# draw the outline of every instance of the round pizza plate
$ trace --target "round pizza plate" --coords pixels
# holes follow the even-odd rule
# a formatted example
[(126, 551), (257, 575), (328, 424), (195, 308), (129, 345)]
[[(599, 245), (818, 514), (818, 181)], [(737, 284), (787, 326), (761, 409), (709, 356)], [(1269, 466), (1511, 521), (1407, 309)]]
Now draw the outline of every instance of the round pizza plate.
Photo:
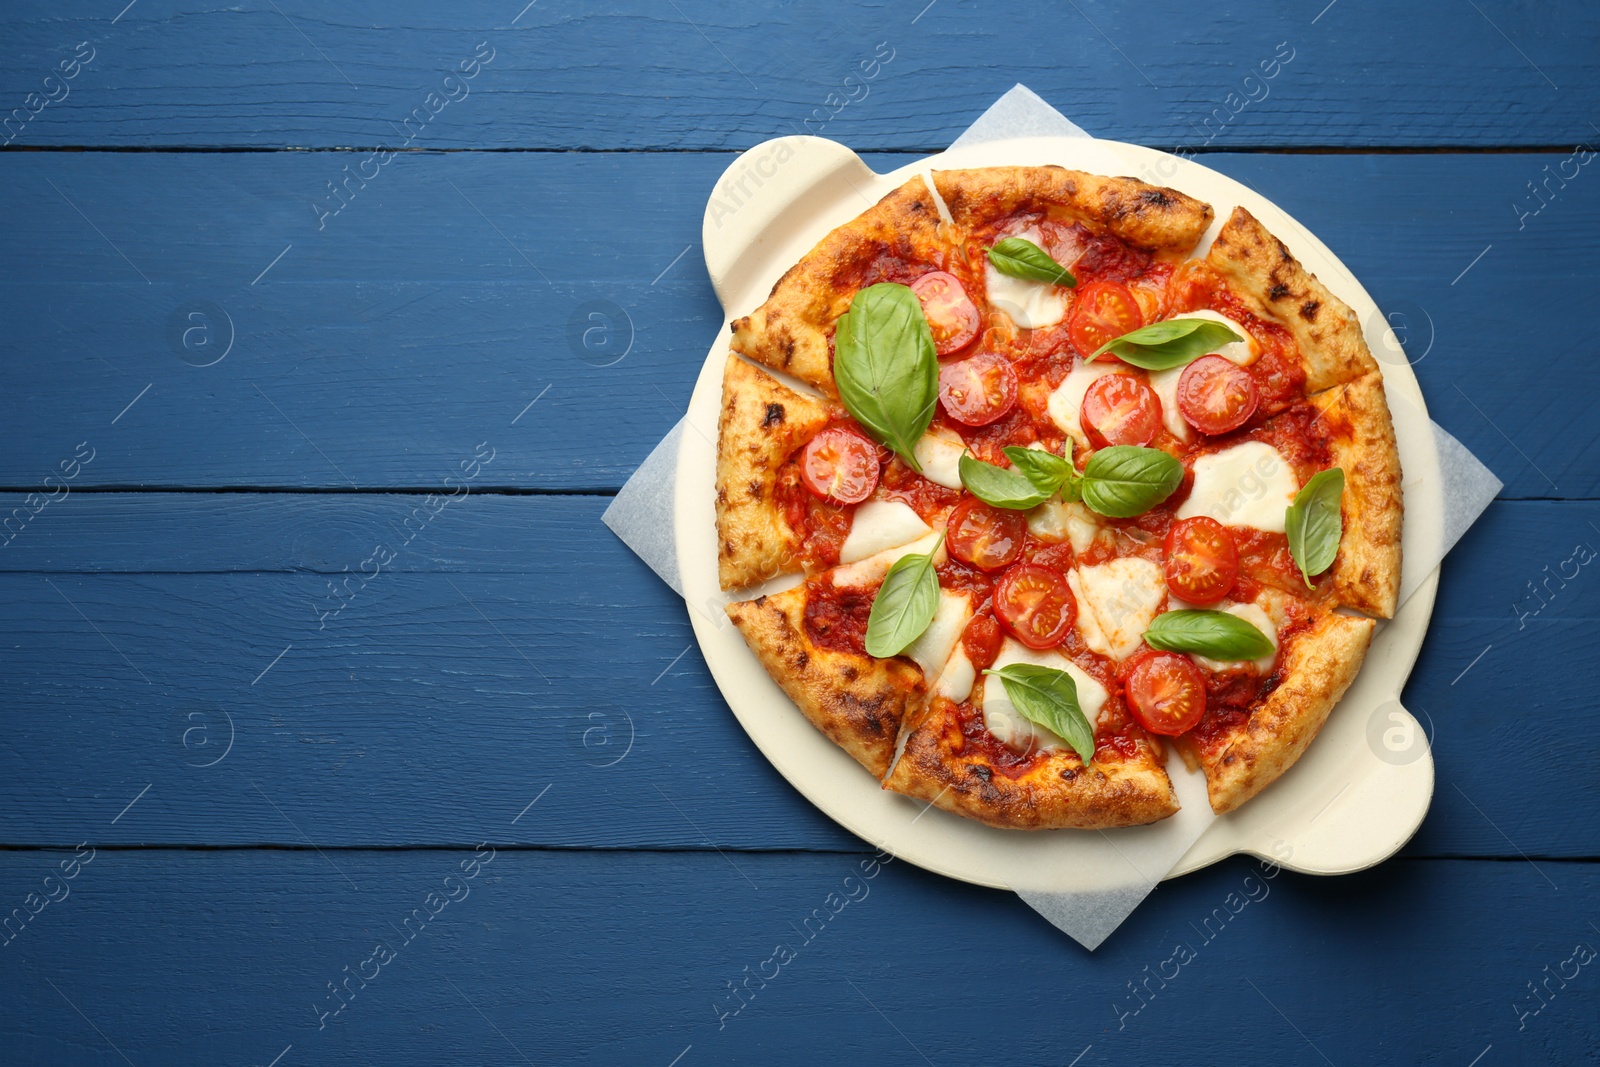
[[(733, 163), (713, 191), (703, 226), (704, 251), (714, 287), (730, 320), (759, 307), (778, 278), (825, 235), (913, 176), (938, 168), (1052, 164), (1099, 173), (1129, 174), (1209, 201), (1218, 220), (1199, 245), (1202, 253), (1235, 205), (1245, 206), (1357, 314), (1380, 364), (1393, 412), (1404, 477), (1406, 556), (1423, 560), (1442, 534), (1439, 458), (1423, 399), (1404, 352), (1371, 297), (1332, 252), (1300, 224), (1256, 191), (1193, 161), (1133, 145), (1087, 138), (1035, 138), (962, 146), (880, 176), (846, 147), (818, 137), (787, 137), (757, 145)], [(1094, 873), (1070, 862), (1079, 831), (1024, 833), (994, 829), (887, 791), (802, 716), (756, 660), (723, 611), (726, 603), (796, 583), (794, 576), (732, 597), (718, 589), (714, 520), (714, 445), (729, 332), (724, 327), (707, 356), (685, 418), (694, 432), (682, 433), (675, 482), (675, 532), (680, 576), (700, 649), (730, 708), (766, 758), (812, 803), (860, 838), (922, 868), (976, 884), (1010, 889), (1000, 872), (1022, 870), (1050, 856), (1071, 890), (1092, 888)], [(1434, 769), (1425, 731), (1398, 700), (1423, 640), (1437, 591), (1437, 572), (1420, 582), (1391, 621), (1380, 622), (1363, 669), (1307, 752), (1291, 770), (1247, 805), (1212, 822), (1167, 877), (1199, 869), (1234, 853), (1248, 853), (1304, 873), (1335, 874), (1364, 869), (1394, 854), (1418, 828), (1431, 802)]]

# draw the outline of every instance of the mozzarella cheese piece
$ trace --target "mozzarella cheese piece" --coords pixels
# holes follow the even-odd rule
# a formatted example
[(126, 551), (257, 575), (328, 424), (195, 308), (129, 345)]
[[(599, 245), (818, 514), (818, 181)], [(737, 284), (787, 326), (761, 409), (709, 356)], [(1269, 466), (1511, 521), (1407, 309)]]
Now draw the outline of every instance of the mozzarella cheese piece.
[(1215, 311), (1205, 309), (1180, 313), (1172, 318), (1202, 319), (1218, 323), (1230, 329), (1244, 340), (1226, 343), (1208, 353), (1222, 356), (1237, 365), (1244, 366), (1254, 362), (1259, 356), (1259, 347), (1250, 333), (1239, 323)]
[(962, 489), (959, 471), (959, 460), (967, 450), (965, 443), (955, 433), (940, 429), (925, 434), (913, 448), (913, 455), (922, 468), (923, 476), (937, 484), (950, 489)]
[(1192, 491), (1176, 514), (1181, 519), (1205, 515), (1227, 526), (1247, 526), (1268, 533), (1285, 533), (1286, 510), (1299, 489), (1294, 473), (1279, 452), (1264, 442), (1248, 441), (1219, 452), (1200, 456), (1193, 463), (1194, 478)]
[(942, 696), (958, 704), (970, 698), (976, 676), (975, 669), (963, 646), (957, 644), (954, 651), (947, 661), (932, 689), (931, 696)]
[[(1052, 731), (1027, 719), (1016, 709), (1005, 690), (1002, 680), (995, 675), (985, 675), (982, 682), (982, 710), (986, 729), (1002, 743), (1021, 750), (1070, 748), (1067, 742)], [(992, 667), (995, 671), (1011, 664), (1031, 664), (1064, 671), (1072, 677), (1076, 686), (1080, 707), (1092, 728), (1096, 727), (1108, 694), (1104, 687), (1061, 653), (1054, 651), (1035, 651), (1007, 637)]]
[(1120, 661), (1129, 657), (1143, 647), (1143, 635), (1161, 609), (1168, 592), (1160, 565), (1137, 557), (1122, 557), (1101, 564), (1075, 568), (1067, 577), (1078, 603), (1077, 625), (1085, 643), (1091, 650)]
[(1079, 444), (1087, 445), (1088, 440), (1081, 423), (1081, 410), (1085, 394), (1091, 383), (1107, 374), (1120, 373), (1118, 367), (1123, 365), (1107, 360), (1102, 360), (1086, 365), (1076, 366), (1050, 395), (1047, 402), (1047, 411), (1052, 421), (1063, 431), (1071, 435)]
[(853, 517), (851, 529), (841, 549), (840, 558), (841, 563), (853, 563), (889, 549), (901, 546), (917, 540), (927, 534), (930, 528), (910, 506), (900, 501), (868, 501), (858, 507)]
[(1069, 505), (1063, 502), (1057, 496), (1027, 511), (1027, 530), (1035, 539), (1049, 543), (1059, 543), (1069, 539)]
[(1093, 513), (1079, 502), (1067, 503), (1056, 497), (1027, 511), (1027, 524), (1029, 532), (1036, 539), (1049, 543), (1070, 542), (1075, 553), (1081, 554), (1087, 551), (1104, 528), (1096, 520)]
[(936, 531), (930, 532), (921, 538), (909, 544), (885, 550), (860, 561), (839, 567), (834, 570), (832, 580), (836, 587), (859, 588), (881, 583), (891, 566), (905, 555), (934, 553), (935, 566), (942, 564), (948, 557)]
[[(1068, 289), (1049, 283), (1040, 283), (1012, 277), (1001, 273), (986, 259), (986, 287), (989, 304), (1007, 313), (1017, 326), (1026, 329), (1037, 329), (1055, 325), (1065, 317), (1069, 300)], [(1024, 238), (1043, 248), (1043, 236), (1036, 227), (1018, 233), (1004, 235)]]
[(1167, 430), (1182, 441), (1188, 441), (1194, 432), (1180, 412), (1177, 397), (1178, 383), (1186, 366), (1181, 366), (1161, 371), (1148, 372), (1148, 382), (1160, 402), (1163, 423)]
[(930, 685), (937, 680), (973, 614), (970, 594), (956, 593), (941, 589), (939, 605), (929, 626), (904, 653), (918, 663)]

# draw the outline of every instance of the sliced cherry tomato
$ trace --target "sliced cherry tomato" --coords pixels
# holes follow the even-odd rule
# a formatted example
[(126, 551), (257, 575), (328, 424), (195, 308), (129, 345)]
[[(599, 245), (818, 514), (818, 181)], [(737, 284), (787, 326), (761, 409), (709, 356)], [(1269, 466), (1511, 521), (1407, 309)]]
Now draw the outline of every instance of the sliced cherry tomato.
[(1180, 735), (1195, 727), (1203, 716), (1206, 704), (1206, 687), (1204, 677), (1189, 657), (1175, 653), (1153, 651), (1142, 654), (1134, 660), (1125, 685), (1128, 706), (1134, 717), (1143, 728), (1152, 733), (1170, 736)]
[(974, 497), (969, 497), (961, 502), (951, 514), (946, 527), (946, 543), (950, 553), (958, 559), (986, 571), (994, 571), (1013, 563), (1021, 555), (1026, 531), (1026, 516), (1020, 511), (995, 508)]
[(968, 345), (977, 334), (981, 317), (956, 276), (943, 271), (935, 271), (923, 275), (910, 285), (920, 302), (929, 324), (938, 356), (946, 356)]
[(1176, 521), (1165, 538), (1165, 577), (1171, 593), (1185, 601), (1199, 605), (1210, 605), (1222, 600), (1233, 587), (1238, 576), (1239, 562), (1235, 540), (1229, 530), (1216, 520), (1204, 515)]
[(813, 494), (830, 502), (843, 505), (859, 503), (871, 495), (879, 481), (878, 447), (856, 432), (843, 426), (835, 425), (826, 428), (814, 436), (804, 449), (800, 466), (801, 479)]
[(990, 352), (980, 352), (968, 358), (941, 366), (939, 374), (939, 399), (946, 412), (952, 419), (969, 426), (982, 426), (992, 423), (1010, 412), (1017, 402), (1018, 379), (1010, 361), (1000, 355)]
[(1098, 448), (1114, 445), (1146, 445), (1161, 425), (1161, 409), (1159, 399), (1151, 388), (1135, 376), (1126, 374), (1107, 374), (1093, 381), (1086, 391), (1081, 410), (1082, 422), (1093, 445)]
[[(1143, 326), (1143, 316), (1139, 303), (1127, 286), (1118, 282), (1096, 281), (1083, 286), (1075, 292), (1069, 322), (1069, 341), (1080, 356), (1087, 359), (1106, 342)], [(1099, 358), (1108, 362), (1115, 358), (1108, 353)]]
[(1202, 433), (1213, 435), (1229, 432), (1239, 427), (1253, 415), (1259, 403), (1259, 394), (1253, 376), (1221, 355), (1205, 355), (1188, 365), (1180, 377), (1177, 392), (1179, 410), (1185, 420)]
[(963, 647), (975, 671), (980, 672), (993, 664), (999, 653), (1003, 639), (1003, 631), (993, 615), (986, 612), (974, 616), (965, 629), (962, 639)]
[(1076, 618), (1077, 606), (1069, 584), (1061, 573), (1041, 565), (1024, 563), (1013, 566), (999, 580), (993, 594), (994, 608), (1001, 622), (1024, 645), (1037, 650), (1053, 648), (1064, 639)]

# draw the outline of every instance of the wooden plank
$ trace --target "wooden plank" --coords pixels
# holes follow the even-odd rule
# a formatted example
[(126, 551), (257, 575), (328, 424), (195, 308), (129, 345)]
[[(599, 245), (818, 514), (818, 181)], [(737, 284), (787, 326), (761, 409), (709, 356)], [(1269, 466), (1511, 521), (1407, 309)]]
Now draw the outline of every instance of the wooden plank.
[[(3, 137), (21, 145), (322, 146), (413, 144), (425, 148), (740, 148), (777, 134), (809, 129), (871, 148), (941, 148), (1012, 84), (1026, 83), (1099, 135), (1161, 145), (1552, 145), (1590, 139), (1599, 96), (1591, 76), (1600, 23), (1592, 6), (1574, 2), (1514, 7), (1501, 2), (1468, 9), (1384, 5), (1370, 0), (1284, 9), (1263, 0), (1222, 8), (1168, 2), (1131, 8), (1100, 2), (1049, 9), (1015, 0), (987, 5), (863, 3), (844, 17), (825, 4), (731, 10), (707, 0), (684, 0), (674, 9), (634, 0), (595, 5), (479, 3), (441, 8), (420, 2), (347, 4), (334, 16), (305, 1), (244, 8), (147, 0), (119, 14), (81, 0), (71, 4), (9, 6), (0, 25), (0, 99), (21, 111)], [(70, 80), (45, 82), (82, 40), (89, 60)]]
[[(1402, 861), (1343, 878), (1306, 878), (1235, 860), (1161, 888), (1093, 955), (1067, 940), (1012, 895), (963, 885), (863, 854), (826, 856), (679, 854), (534, 853), (467, 849), (399, 853), (97, 852), (28, 923), (0, 955), (9, 1004), (4, 1032), (13, 1062), (136, 1063), (388, 1063), (779, 1063), (971, 1064), (992, 1056), (997, 1034), (989, 1024), (952, 1025), (949, 997), (928, 995), (931, 982), (958, 998), (963, 1019), (1006, 1020), (1006, 1058), (1020, 1063), (1195, 1062), (1195, 1048), (1227, 1048), (1229, 1061), (1272, 1063), (1469, 1062), (1492, 1044), (1499, 1062), (1582, 1062), (1600, 1039), (1591, 967), (1571, 963), (1575, 946), (1600, 943), (1589, 921), (1600, 874), (1594, 863), (1546, 866), (1555, 890), (1526, 862)], [(0, 855), (1, 900), (20, 907), (62, 860), (59, 853)]]
[[(466, 842), (551, 789), (508, 841), (565, 847), (693, 847), (838, 849), (855, 843), (785, 783), (742, 734), (705, 669), (681, 602), (598, 523), (605, 498), (470, 495), (423, 523), (414, 495), (74, 494), (44, 509), (0, 554), (0, 595), (8, 606), (0, 652), (13, 710), (12, 744), (0, 764), (0, 843), (67, 843), (93, 828), (96, 843), (421, 845)], [(1594, 647), (1600, 636), (1600, 589), (1576, 544), (1600, 550), (1600, 504), (1499, 502), (1449, 558), (1432, 630), (1404, 697), (1434, 736), (1439, 780), (1433, 811), (1411, 850), (1421, 855), (1600, 856), (1600, 816), (1584, 805), (1555, 808), (1564, 753), (1596, 729)], [(108, 821), (148, 785), (150, 791), (114, 826)], [(1561, 683), (1527, 686), (1529, 674)]]
[[(80, 485), (436, 488), (481, 441), (498, 450), (488, 481), (513, 488), (615, 489), (681, 415), (700, 361), (722, 321), (697, 249), (703, 200), (729, 157), (688, 154), (460, 154), (400, 158), (319, 232), (310, 200), (340, 170), (330, 154), (10, 154), (0, 157), (0, 178), (19, 208), (0, 239), (10, 300), (0, 307), (0, 327), (18, 351), (0, 370), (0, 486), (36, 487), (85, 441), (97, 452)], [(1600, 183), (1573, 180), (1535, 216), (1527, 185), (1566, 157), (1514, 154), (1483, 156), (1208, 156), (1208, 162), (1264, 191), (1325, 238), (1412, 336), (1418, 371), (1435, 415), (1507, 481), (1507, 496), (1600, 496), (1600, 442), (1585, 432), (1600, 371), (1577, 345), (1540, 346), (1537, 358), (1508, 358), (1505, 307), (1549, 336), (1581, 336), (1586, 326), (1573, 286), (1600, 279), (1600, 248), (1584, 237), (1600, 226)], [(609, 316), (623, 358), (581, 344), (596, 306)], [(234, 345), (218, 363), (209, 362), (230, 334)], [(873, 157), (882, 170), (905, 157)]]

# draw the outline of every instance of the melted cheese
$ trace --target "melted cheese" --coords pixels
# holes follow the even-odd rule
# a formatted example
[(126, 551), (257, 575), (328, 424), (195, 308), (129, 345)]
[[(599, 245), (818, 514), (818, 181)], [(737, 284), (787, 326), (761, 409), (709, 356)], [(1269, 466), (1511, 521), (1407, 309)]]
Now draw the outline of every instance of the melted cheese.
[(945, 664), (933, 688), (931, 695), (944, 697), (958, 704), (970, 698), (976, 676), (976, 671), (962, 645), (957, 644), (954, 651)]
[(1078, 601), (1077, 625), (1084, 642), (1091, 650), (1117, 660), (1125, 660), (1143, 647), (1143, 636), (1153, 619), (1162, 609), (1167, 593), (1167, 586), (1160, 566), (1151, 561), (1136, 557), (1123, 557), (1098, 565), (1079, 567), (1069, 573), (1068, 580)]
[(1069, 505), (1063, 502), (1056, 496), (1027, 512), (1027, 530), (1035, 539), (1049, 543), (1059, 543), (1069, 539)]
[[(1068, 306), (1070, 290), (1050, 283), (1040, 283), (1012, 277), (999, 272), (985, 259), (986, 287), (989, 303), (1007, 314), (1017, 326), (1026, 329), (1037, 329), (1055, 325), (1065, 318)], [(1036, 227), (1005, 236), (1023, 237), (1038, 246), (1043, 246), (1043, 237)]]
[(1075, 555), (1087, 552), (1103, 529), (1092, 511), (1080, 502), (1075, 502), (1067, 505), (1067, 533)]
[(853, 516), (851, 529), (840, 551), (840, 563), (853, 563), (867, 558), (885, 550), (908, 544), (926, 535), (931, 529), (910, 506), (900, 501), (869, 501), (860, 505)]
[(1202, 319), (1218, 323), (1230, 329), (1244, 340), (1236, 342), (1229, 342), (1211, 350), (1210, 354), (1220, 355), (1239, 366), (1249, 365), (1259, 358), (1259, 346), (1250, 333), (1239, 323), (1217, 312), (1204, 309), (1180, 313), (1172, 318)]
[(1179, 380), (1186, 367), (1181, 366), (1161, 371), (1148, 372), (1148, 382), (1160, 402), (1163, 423), (1167, 430), (1182, 441), (1188, 441), (1193, 432), (1187, 421), (1183, 418), (1178, 405), (1177, 394)]
[(937, 680), (973, 614), (970, 594), (956, 593), (941, 589), (939, 605), (929, 626), (904, 653), (919, 664), (929, 685)]
[[(985, 675), (982, 684), (982, 710), (986, 730), (1003, 743), (1021, 750), (1070, 748), (1066, 741), (1050, 730), (1027, 719), (1014, 707), (999, 676)], [(996, 670), (1012, 664), (1032, 664), (1064, 671), (1072, 677), (1076, 686), (1080, 707), (1092, 728), (1097, 726), (1101, 712), (1109, 694), (1101, 684), (1057, 651), (1034, 651), (1007, 637), (992, 667)]]
[(1202, 455), (1194, 461), (1193, 490), (1177, 512), (1179, 519), (1206, 515), (1227, 526), (1246, 526), (1270, 533), (1285, 533), (1286, 510), (1299, 489), (1294, 473), (1280, 454), (1268, 444), (1258, 441), (1247, 441), (1217, 453)]
[(1047, 402), (1047, 411), (1052, 421), (1064, 432), (1069, 434), (1081, 445), (1088, 445), (1088, 440), (1081, 423), (1081, 410), (1085, 394), (1090, 384), (1097, 379), (1111, 373), (1120, 373), (1119, 368), (1126, 366), (1106, 359), (1086, 365), (1077, 365), (1050, 395)]
[(892, 564), (905, 555), (915, 553), (926, 554), (938, 547), (934, 557), (935, 566), (940, 565), (947, 559), (947, 553), (936, 532), (931, 532), (912, 543), (885, 550), (860, 561), (838, 567), (832, 573), (832, 582), (837, 587), (859, 588), (881, 583)]
[(968, 450), (960, 437), (951, 431), (940, 429), (925, 434), (913, 448), (913, 455), (922, 468), (923, 477), (947, 489), (962, 489), (959, 471), (959, 459)]

